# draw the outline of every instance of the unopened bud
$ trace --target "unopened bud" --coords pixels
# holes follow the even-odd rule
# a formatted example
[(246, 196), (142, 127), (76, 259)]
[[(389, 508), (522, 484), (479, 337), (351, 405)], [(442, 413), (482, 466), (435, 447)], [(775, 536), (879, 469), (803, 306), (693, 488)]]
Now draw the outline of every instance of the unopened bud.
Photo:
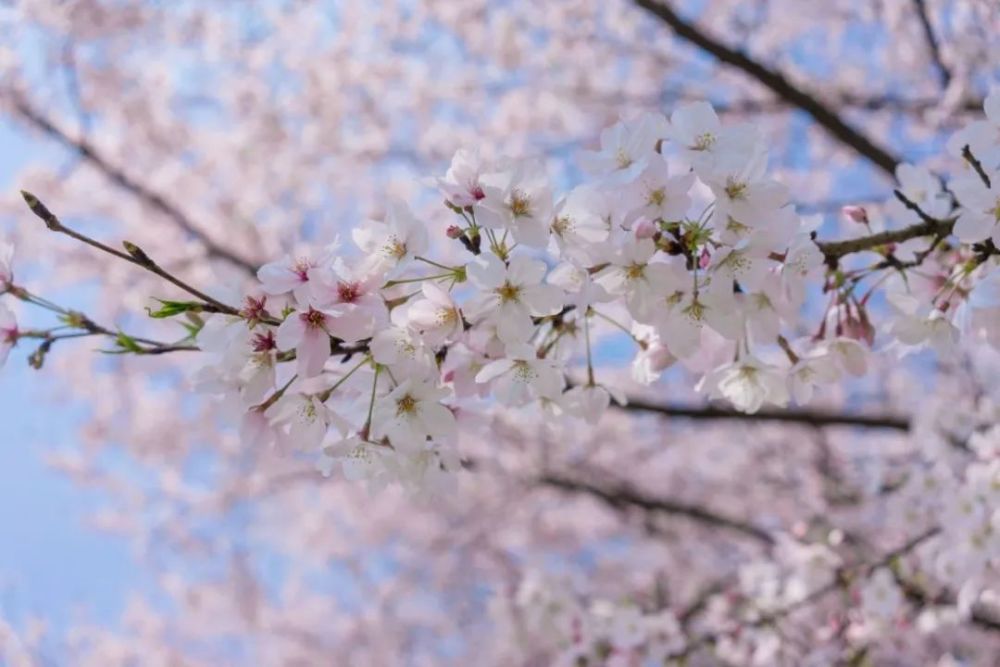
[(711, 259), (711, 255), (707, 247), (703, 249), (699, 257), (699, 269), (707, 269), (710, 263)]
[(145, 265), (153, 265), (152, 261), (144, 251), (135, 244), (128, 241), (123, 241), (123, 246), (128, 254), (139, 263)]
[(39, 199), (29, 192), (21, 190), (22, 197), (32, 212), (43, 221), (50, 230), (55, 231), (60, 230), (62, 226), (58, 219)]
[(460, 227), (456, 225), (452, 225), (447, 228), (446, 233), (447, 237), (453, 239), (457, 239), (464, 236), (464, 230)]
[(652, 239), (658, 230), (657, 225), (652, 221), (647, 218), (641, 218), (633, 224), (633, 229), (636, 239)]
[(842, 207), (841, 211), (843, 215), (854, 222), (867, 225), (869, 224), (869, 217), (866, 208), (862, 206), (849, 205)]

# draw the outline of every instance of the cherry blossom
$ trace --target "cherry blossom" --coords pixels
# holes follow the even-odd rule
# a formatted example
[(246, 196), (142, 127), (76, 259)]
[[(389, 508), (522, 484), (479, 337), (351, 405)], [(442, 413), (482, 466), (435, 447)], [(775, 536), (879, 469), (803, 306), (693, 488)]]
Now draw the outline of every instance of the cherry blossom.
[(338, 242), (324, 249), (314, 258), (307, 251), (294, 255), (288, 255), (279, 261), (266, 264), (258, 270), (257, 275), (266, 294), (279, 295), (292, 292), (299, 303), (308, 303), (311, 297), (318, 269), (324, 269), (340, 247)]
[(461, 149), (455, 153), (450, 166), (445, 176), (437, 179), (437, 185), (448, 200), (456, 207), (469, 207), (476, 204), (486, 196), (479, 178), (486, 169), (477, 152)]
[(704, 377), (699, 385), (699, 389), (714, 397), (725, 397), (741, 410), (750, 413), (756, 412), (766, 403), (781, 405), (788, 404), (789, 394), (784, 376), (777, 367), (763, 362), (753, 357), (746, 357), (738, 361), (719, 367)]
[(432, 282), (424, 282), (421, 287), (423, 298), (412, 303), (407, 312), (409, 325), (418, 331), (427, 344), (433, 346), (458, 339), (464, 328), (462, 315), (457, 305), (449, 293)]
[(758, 137), (744, 128), (724, 128), (713, 107), (705, 102), (696, 102), (680, 106), (671, 114), (669, 135), (683, 150), (687, 161), (701, 174), (709, 174), (723, 171), (746, 162), (757, 150)]
[(526, 341), (533, 331), (531, 317), (552, 315), (560, 309), (560, 291), (556, 286), (541, 284), (546, 272), (545, 263), (522, 256), (513, 257), (507, 266), (494, 255), (486, 255), (469, 264), (467, 268), (469, 279), (484, 292), (472, 303), (466, 307), (470, 319), (475, 322), (487, 321), (496, 325), (498, 337), (505, 343), (514, 344)]
[(480, 383), (492, 383), (492, 389), (497, 398), (506, 404), (516, 406), (523, 405), (531, 400), (539, 398), (556, 399), (563, 388), (563, 379), (556, 364), (552, 360), (538, 358), (534, 348), (525, 344), (508, 344), (506, 357), (487, 363), (477, 374), (475, 380)]
[[(954, 230), (959, 239), (965, 242), (975, 242), (990, 238), (996, 243), (1000, 242), (1000, 194), (988, 187), (976, 176), (966, 176), (951, 183), (962, 205), (962, 209), (956, 222)], [(991, 183), (1000, 183), (1000, 171), (991, 172)]]
[(312, 377), (320, 373), (330, 355), (330, 327), (340, 313), (321, 311), (309, 306), (307, 310), (290, 314), (277, 330), (276, 341), (279, 349), (284, 351), (295, 350), (296, 354), (298, 370), (303, 377)]
[(372, 434), (377, 441), (386, 436), (394, 447), (399, 447), (411, 451), (424, 448), (427, 439), (445, 440), (453, 435), (456, 429), (455, 417), (450, 410), (439, 402), (448, 395), (448, 390), (435, 386), (434, 382), (426, 380), (405, 380), (376, 403), (372, 421)]
[(503, 166), (500, 170), (483, 175), (480, 179), (483, 185), (484, 196), (478, 204), (477, 221), (489, 229), (509, 231), (514, 241), (533, 247), (543, 247), (547, 242), (553, 207), (553, 196), (543, 164), (536, 160), (521, 160)]
[(396, 275), (405, 268), (409, 262), (426, 251), (428, 244), (427, 228), (414, 217), (408, 206), (404, 202), (394, 201), (390, 203), (385, 221), (368, 221), (356, 228), (352, 233), (352, 237), (357, 246), (368, 256), (366, 270), (361, 273), (375, 273), (384, 272), (390, 276)]
[(689, 209), (691, 202), (688, 192), (694, 181), (694, 174), (684, 174), (677, 176), (670, 176), (666, 162), (662, 157), (656, 155), (649, 159), (647, 166), (625, 190), (624, 195), (632, 204), (625, 222), (631, 222), (638, 218), (643, 217), (652, 220), (661, 219), (667, 221), (676, 221), (682, 219)]
[(600, 137), (600, 151), (584, 153), (581, 158), (585, 167), (593, 174), (605, 176), (608, 182), (618, 184), (631, 182), (642, 174), (656, 157), (655, 149), (658, 140), (665, 138), (668, 131), (666, 118), (659, 114), (645, 113), (633, 120), (619, 122), (603, 131)]

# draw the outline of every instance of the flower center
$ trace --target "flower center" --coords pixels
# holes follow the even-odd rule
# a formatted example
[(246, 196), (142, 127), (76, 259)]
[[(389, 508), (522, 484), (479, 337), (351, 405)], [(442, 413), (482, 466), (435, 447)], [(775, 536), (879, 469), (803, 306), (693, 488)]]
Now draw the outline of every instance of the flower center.
[(530, 207), (530, 199), (521, 191), (516, 189), (512, 191), (509, 206), (511, 212), (514, 217), (522, 217), (529, 216), (531, 212)]
[(622, 148), (619, 148), (616, 154), (616, 163), (619, 169), (625, 169), (632, 165), (634, 161), (630, 155)]
[(555, 234), (562, 236), (573, 228), (573, 222), (571, 218), (567, 216), (560, 216), (555, 218), (552, 224), (552, 229)]
[(730, 177), (727, 181), (725, 188), (725, 193), (730, 199), (735, 200), (744, 199), (746, 196), (748, 188), (748, 184), (744, 182), (738, 181)]
[(630, 280), (636, 280), (644, 278), (645, 264), (633, 263), (624, 268), (626, 278)]
[(537, 374), (531, 366), (526, 360), (515, 360), (513, 367), (513, 372), (517, 380), (527, 383), (537, 378)]
[(256, 333), (251, 342), (252, 350), (256, 353), (261, 353), (276, 349), (276, 343), (273, 332), (269, 330), (263, 333)]
[(362, 294), (361, 286), (356, 282), (344, 283), (346, 282), (339, 282), (337, 286), (337, 291), (339, 300), (344, 303), (353, 303), (359, 299)]
[(312, 400), (305, 400), (300, 406), (298, 411), (299, 415), (304, 421), (311, 422), (315, 422), (318, 416), (316, 408)]
[(711, 149), (715, 144), (717, 139), (712, 133), (706, 132), (695, 137), (692, 149), (698, 151), (705, 151)]
[(704, 319), (705, 309), (704, 305), (700, 303), (696, 298), (688, 307), (683, 310), (683, 312), (688, 318), (694, 322), (699, 323)]
[(252, 325), (262, 319), (265, 314), (266, 296), (255, 298), (251, 296), (247, 296), (244, 301), (244, 306), (239, 314)]
[(382, 250), (387, 257), (394, 258), (398, 260), (403, 258), (407, 253), (407, 245), (395, 235), (392, 235), (387, 238)]
[(655, 190), (649, 191), (647, 204), (655, 206), (662, 206), (666, 200), (665, 188), (660, 188)]
[(305, 282), (309, 280), (308, 273), (311, 268), (311, 262), (306, 258), (298, 258), (293, 265), (292, 270), (298, 277), (301, 281)]
[(521, 291), (521, 287), (506, 281), (503, 285), (495, 290), (503, 303), (514, 302), (518, 302)]
[(409, 394), (407, 394), (396, 400), (397, 407), (396, 414), (398, 416), (412, 415), (416, 413), (417, 400)]
[(310, 307), (309, 311), (301, 315), (301, 317), (310, 328), (324, 328), (326, 316), (322, 312)]
[(726, 229), (734, 234), (743, 235), (749, 230), (748, 226), (736, 220), (730, 216), (727, 216), (727, 220)]
[(454, 308), (442, 308), (437, 311), (436, 317), (436, 321), (439, 326), (445, 326), (449, 327), (455, 324), (458, 320), (458, 311)]

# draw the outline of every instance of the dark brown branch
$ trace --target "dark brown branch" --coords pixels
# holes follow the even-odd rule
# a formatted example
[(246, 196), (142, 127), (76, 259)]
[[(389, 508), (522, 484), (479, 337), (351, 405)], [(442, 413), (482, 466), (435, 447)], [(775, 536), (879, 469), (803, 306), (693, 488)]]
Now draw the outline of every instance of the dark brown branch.
[(721, 62), (741, 71), (793, 106), (807, 113), (834, 138), (849, 147), (887, 173), (892, 176), (900, 159), (848, 124), (836, 113), (815, 97), (787, 79), (781, 72), (766, 67), (746, 54), (731, 47), (704, 32), (693, 23), (682, 18), (669, 3), (655, 0), (635, 0), (636, 4), (668, 25), (678, 37), (715, 57)]
[(565, 491), (590, 495), (600, 500), (614, 509), (623, 510), (634, 508), (676, 516), (684, 517), (705, 526), (733, 531), (767, 545), (772, 545), (775, 541), (774, 537), (764, 529), (740, 520), (728, 517), (706, 509), (702, 506), (672, 499), (648, 496), (625, 484), (618, 484), (614, 486), (602, 486), (585, 481), (556, 474), (548, 474), (537, 480), (540, 484)]
[(730, 420), (776, 422), (799, 424), (815, 427), (839, 425), (909, 431), (909, 420), (904, 416), (877, 414), (870, 415), (840, 412), (818, 409), (789, 409), (767, 408), (752, 414), (748, 414), (728, 407), (716, 405), (698, 406), (680, 406), (659, 403), (642, 399), (630, 398), (628, 404), (620, 408), (625, 410), (649, 412), (667, 416), (699, 420)]
[(915, 212), (921, 218), (921, 222), (901, 229), (882, 232), (854, 239), (834, 242), (817, 242), (817, 246), (823, 253), (829, 265), (836, 266), (837, 260), (846, 255), (867, 250), (871, 250), (887, 244), (900, 243), (915, 238), (930, 236), (942, 239), (951, 234), (956, 218), (937, 219), (929, 215), (918, 205), (898, 190), (894, 190), (894, 195), (908, 209)]
[[(844, 92), (833, 95), (826, 94), (829, 102), (838, 108), (847, 107), (869, 112), (890, 111), (894, 113), (922, 114), (932, 109), (940, 108), (942, 103), (940, 98), (904, 98), (888, 95), (864, 96)], [(755, 114), (780, 112), (788, 109), (791, 103), (779, 97), (769, 99), (746, 99), (728, 103), (713, 103), (713, 107), (720, 115), (729, 114)], [(984, 100), (982, 98), (970, 97), (949, 108), (958, 113), (982, 113)]]
[(985, 170), (981, 162), (973, 154), (969, 145), (964, 145), (962, 152), (962, 156), (966, 161), (975, 171), (981, 180), (987, 188), (992, 188), (991, 179)]
[(250, 273), (254, 273), (257, 267), (255, 263), (236, 254), (221, 244), (212, 239), (184, 213), (171, 202), (142, 183), (127, 174), (120, 168), (112, 163), (93, 146), (85, 140), (72, 138), (43, 114), (35, 109), (24, 100), (19, 98), (14, 100), (14, 110), (23, 120), (61, 144), (67, 149), (75, 153), (122, 189), (136, 197), (148, 206), (167, 217), (186, 233), (201, 242), (209, 256), (227, 261)]
[(921, 25), (928, 48), (932, 62), (938, 71), (942, 87), (946, 89), (949, 85), (952, 77), (950, 70), (943, 62), (939, 43), (930, 20), (926, 5), (926, 0), (913, 0), (918, 19)]

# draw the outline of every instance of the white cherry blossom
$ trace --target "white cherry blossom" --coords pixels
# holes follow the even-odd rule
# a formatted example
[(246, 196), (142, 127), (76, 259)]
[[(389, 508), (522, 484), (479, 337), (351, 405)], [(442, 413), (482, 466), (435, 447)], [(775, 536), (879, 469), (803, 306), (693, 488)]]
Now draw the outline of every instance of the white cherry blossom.
[(445, 440), (453, 436), (456, 430), (456, 421), (453, 413), (439, 402), (450, 394), (447, 389), (439, 387), (431, 380), (406, 379), (385, 396), (376, 402), (372, 422), (372, 432), (375, 442), (387, 437), (392, 446), (411, 452), (426, 448), (428, 439)]
[(544, 247), (548, 241), (549, 230), (553, 209), (553, 195), (544, 164), (538, 160), (522, 160), (505, 165), (498, 171), (483, 175), (480, 180), (483, 186), (484, 196), (477, 206), (477, 222), (490, 229), (509, 231), (514, 241), (532, 247)]
[(520, 255), (513, 257), (507, 265), (494, 255), (484, 255), (467, 265), (468, 278), (482, 291), (465, 309), (470, 319), (475, 322), (487, 321), (496, 326), (499, 339), (508, 344), (524, 342), (529, 338), (533, 330), (532, 317), (552, 315), (559, 311), (561, 304), (561, 292), (556, 286), (541, 284), (546, 272), (545, 264), (538, 260), (533, 260)]
[(390, 277), (397, 275), (415, 257), (425, 253), (428, 247), (428, 235), (425, 225), (416, 219), (407, 205), (400, 201), (392, 201), (389, 205), (387, 216), (384, 221), (367, 221), (355, 229), (352, 234), (353, 240), (366, 256), (364, 273), (373, 273), (384, 272)]
[(493, 392), (497, 399), (508, 405), (516, 406), (523, 405), (531, 400), (540, 398), (555, 399), (560, 395), (563, 385), (563, 377), (556, 364), (551, 359), (539, 358), (533, 346), (523, 344), (507, 345), (507, 357), (487, 363), (476, 376), (476, 381), (480, 383), (492, 383)]

